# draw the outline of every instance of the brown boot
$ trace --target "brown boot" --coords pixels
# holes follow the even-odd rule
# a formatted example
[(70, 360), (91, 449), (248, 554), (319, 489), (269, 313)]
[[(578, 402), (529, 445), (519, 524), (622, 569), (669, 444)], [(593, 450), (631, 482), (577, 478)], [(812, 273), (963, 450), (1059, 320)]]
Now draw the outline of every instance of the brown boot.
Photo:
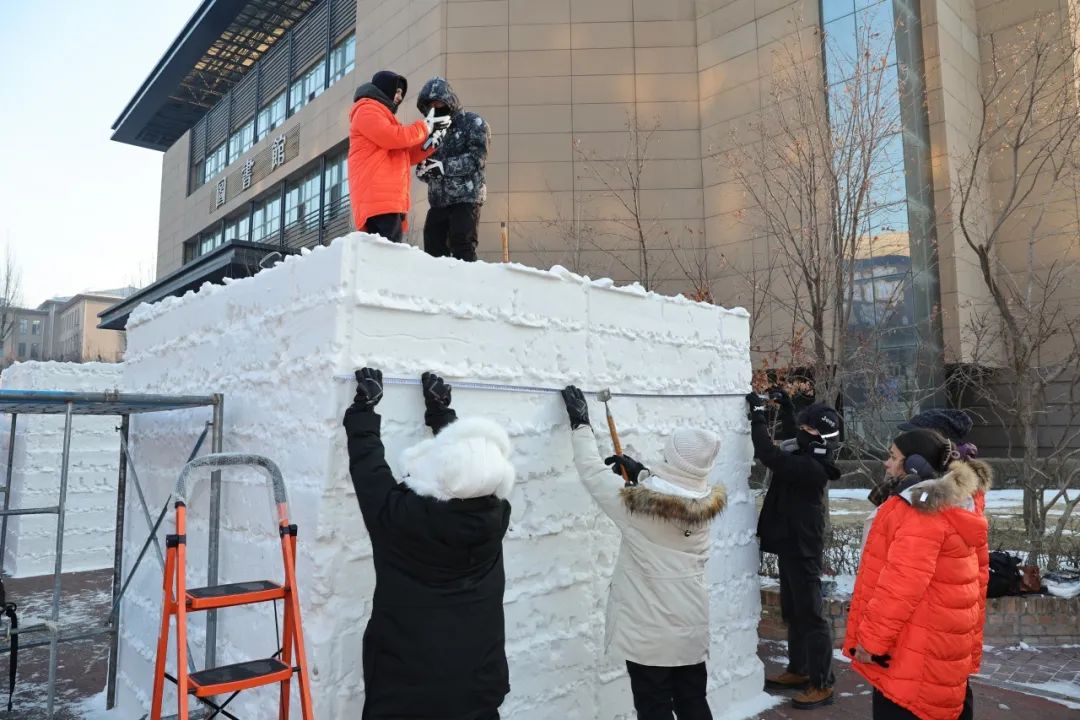
[(831, 688), (820, 688), (810, 687), (806, 691), (795, 696), (792, 700), (792, 706), (797, 709), (811, 709), (832, 704), (834, 700), (834, 690)]
[(768, 689), (787, 690), (796, 689), (805, 689), (809, 683), (809, 677), (786, 671), (777, 676), (766, 678), (764, 686)]

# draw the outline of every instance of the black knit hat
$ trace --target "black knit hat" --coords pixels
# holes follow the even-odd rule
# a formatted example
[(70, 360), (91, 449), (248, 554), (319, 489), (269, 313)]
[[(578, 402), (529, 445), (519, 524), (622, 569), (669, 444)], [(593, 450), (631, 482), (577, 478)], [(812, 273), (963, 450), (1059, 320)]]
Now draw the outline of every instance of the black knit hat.
[(952, 446), (949, 440), (939, 433), (933, 430), (920, 428), (902, 433), (895, 438), (893, 443), (905, 458), (915, 455), (922, 456), (938, 472), (943, 472), (949, 463), (952, 450)]
[(376, 73), (372, 78), (371, 82), (383, 92), (391, 102), (393, 101), (397, 90), (400, 88), (404, 96), (407, 91), (408, 83), (404, 77), (393, 72), (384, 70)]
[(799, 413), (797, 420), (798, 424), (807, 425), (818, 431), (823, 439), (829, 440), (838, 438), (841, 430), (841, 419), (839, 415), (833, 408), (821, 403), (814, 403), (807, 407)]
[(935, 430), (956, 443), (962, 442), (972, 428), (972, 420), (964, 411), (956, 409), (930, 409), (919, 413), (907, 421), (898, 426), (899, 430), (908, 431), (918, 429), (928, 429)]

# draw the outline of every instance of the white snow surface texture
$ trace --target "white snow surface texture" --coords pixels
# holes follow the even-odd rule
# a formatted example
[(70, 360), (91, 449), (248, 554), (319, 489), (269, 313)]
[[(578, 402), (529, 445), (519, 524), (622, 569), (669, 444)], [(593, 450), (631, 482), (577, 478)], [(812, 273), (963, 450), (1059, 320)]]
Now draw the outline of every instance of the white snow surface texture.
[[(117, 416), (73, 416), (64, 533), (63, 569), (66, 573), (112, 567), (120, 443)], [(64, 415), (20, 414), (17, 419), (12, 471), (10, 508), (55, 507), (59, 498), (64, 426)], [(7, 390), (54, 390), (84, 392), (103, 392), (115, 390), (121, 382), (121, 364), (48, 362), (33, 361), (15, 364), (1, 373), (0, 387)], [(57, 515), (9, 516), (3, 568), (5, 572), (18, 578), (52, 573), (54, 568)], [(5, 413), (0, 431), (0, 457), (6, 470), (11, 417)]]
[[(414, 248), (355, 233), (254, 276), (138, 308), (130, 318), (124, 389), (136, 392), (190, 394), (225, 393), (225, 450), (264, 454), (280, 465), (287, 484), (291, 517), (299, 525), (298, 577), (317, 718), (359, 718), (363, 702), (361, 648), (375, 580), (369, 542), (351, 484), (341, 418), (355, 391), (352, 370), (369, 364), (390, 377), (417, 378), (428, 369), (456, 381), (559, 387), (571, 382), (591, 391), (734, 394), (728, 398), (616, 398), (611, 402), (627, 452), (648, 461), (657, 458), (665, 437), (680, 424), (697, 424), (719, 433), (723, 443), (712, 481), (726, 485), (730, 505), (714, 526), (713, 558), (708, 569), (712, 630), (709, 691), (716, 715), (755, 703), (762, 692), (762, 667), (756, 656), (759, 604), (754, 503), (747, 484), (751, 453), (742, 395), (750, 381), (748, 314), (583, 278), (566, 271), (431, 258)], [(504, 718), (632, 718), (632, 701), (622, 659), (603, 656), (604, 608), (618, 544), (617, 530), (588, 497), (573, 467), (566, 411), (559, 395), (454, 389), (453, 404), (460, 417), (479, 415), (495, 419), (510, 433), (517, 476), (511, 525), (504, 547), (507, 576), (505, 602), (511, 690), (501, 710)], [(224, 471), (220, 582), (281, 578), (280, 551), (268, 484), (255, 470)], [(161, 604), (161, 568), (148, 555), (122, 606), (118, 702), (134, 716), (148, 706)], [(136, 457), (147, 458), (142, 474), (152, 512), (161, 508), (208, 413), (204, 410), (139, 416), (132, 422)], [(277, 648), (269, 605), (228, 609), (220, 613), (218, 664), (268, 656)], [(398, 473), (403, 450), (428, 436), (419, 386), (387, 384), (379, 410), (388, 461)], [(207, 571), (208, 472), (189, 490), (188, 587), (203, 585)], [(276, 689), (244, 692), (229, 708), (240, 716), (276, 717)], [(130, 567), (147, 531), (136, 505), (128, 504), (124, 567)], [(197, 666), (202, 668), (204, 618), (192, 614), (189, 635)], [(589, 409), (603, 431), (603, 406), (592, 400)]]

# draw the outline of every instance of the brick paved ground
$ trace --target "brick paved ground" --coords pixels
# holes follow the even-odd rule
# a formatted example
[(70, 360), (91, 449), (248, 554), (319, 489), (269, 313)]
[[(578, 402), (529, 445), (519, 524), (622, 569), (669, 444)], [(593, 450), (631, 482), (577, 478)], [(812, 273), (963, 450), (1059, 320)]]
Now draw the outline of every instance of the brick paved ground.
[[(61, 644), (59, 650), (56, 713), (57, 720), (73, 720), (84, 716), (79, 707), (80, 701), (99, 692), (105, 687), (109, 644), (108, 636), (95, 639)], [(62, 583), (61, 626), (71, 631), (106, 627), (111, 603), (111, 570), (65, 574)], [(36, 720), (45, 717), (49, 651), (48, 647), (21, 649), (18, 660), (18, 675), (12, 714), (0, 713), (0, 719)], [(52, 587), (52, 576), (4, 580), (8, 600), (18, 604), (21, 624), (47, 618), (50, 610)], [(0, 676), (4, 690), (1, 694), (5, 701), (8, 672), (8, 657), (6, 653), (0, 659)], [(48, 638), (44, 633), (27, 633), (22, 640), (27, 643)]]
[[(977, 720), (1022, 720), (1063, 720), (1080, 716), (1080, 697), (1073, 697), (1073, 709), (1046, 697), (1040, 697), (1017, 691), (1015, 682), (1044, 682), (1036, 679), (1046, 676), (1053, 680), (1075, 682), (1080, 661), (1080, 648), (1046, 648), (1035, 651), (1001, 649), (989, 649), (983, 658), (986, 676), (973, 683)], [(871, 716), (871, 688), (862, 677), (852, 671), (847, 663), (837, 662), (835, 667), (837, 678), (837, 696), (834, 705), (811, 711), (793, 710), (788, 702), (758, 716), (758, 720), (842, 720), (858, 718), (868, 720)], [(781, 659), (786, 651), (785, 643), (764, 640), (759, 647), (759, 655), (765, 664), (767, 674), (783, 671)], [(1060, 693), (1043, 693), (1060, 700), (1066, 698)], [(1029, 694), (1038, 690), (1025, 688)]]
[[(989, 647), (984, 655), (983, 672), (974, 685), (978, 720), (1054, 720), (1080, 717), (1080, 697), (1074, 697), (1080, 687), (1080, 647)], [(58, 720), (71, 720), (82, 717), (81, 701), (100, 692), (105, 684), (107, 645), (105, 639), (62, 646), (58, 688)], [(870, 688), (861, 677), (851, 671), (847, 663), (837, 662), (837, 699), (834, 705), (814, 711), (795, 711), (786, 704), (759, 716), (758, 720), (870, 719)], [(64, 575), (65, 598), (63, 619), (83, 627), (95, 627), (106, 621), (109, 605), (110, 571)], [(20, 652), (19, 675), (13, 714), (0, 713), (0, 718), (38, 719), (44, 716), (44, 690), (47, 677), (48, 648), (37, 648)], [(5, 581), (10, 599), (19, 603), (23, 618), (46, 616), (51, 589), (50, 577)], [(768, 673), (781, 671), (786, 647), (782, 642), (762, 641), (758, 650)], [(1037, 697), (1017, 691), (1019, 683), (1051, 683), (1047, 688), (1023, 688), (1028, 693), (1039, 692), (1048, 697)], [(1071, 692), (1075, 710), (1046, 698), (1067, 699), (1066, 694)], [(7, 656), (0, 658), (0, 677), (7, 679)]]

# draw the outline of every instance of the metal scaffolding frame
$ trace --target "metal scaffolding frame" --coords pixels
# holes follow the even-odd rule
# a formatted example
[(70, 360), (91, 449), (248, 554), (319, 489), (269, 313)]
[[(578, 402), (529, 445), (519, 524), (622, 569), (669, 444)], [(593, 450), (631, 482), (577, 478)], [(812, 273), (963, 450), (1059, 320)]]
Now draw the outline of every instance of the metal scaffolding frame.
[[(53, 718), (59, 643), (110, 636), (107, 690), (107, 708), (113, 708), (115, 698), (120, 612), (120, 601), (151, 544), (157, 545), (159, 561), (162, 555), (157, 533), (168, 507), (167, 500), (155, 523), (150, 513), (128, 444), (131, 415), (208, 407), (212, 407), (212, 419), (207, 422), (188, 459), (195, 458), (211, 428), (212, 453), (223, 451), (223, 395), (177, 396), (112, 392), (98, 393), (28, 390), (0, 390), (0, 412), (11, 414), (7, 463), (0, 516), (0, 563), (6, 551), (7, 517), (12, 516), (53, 514), (57, 516), (55, 558), (50, 618), (45, 623), (19, 628), (18, 634), (45, 632), (49, 639), (20, 644), (22, 648), (49, 646), (47, 717)], [(108, 625), (94, 630), (62, 633), (59, 623), (62, 582), (64, 531), (72, 420), (74, 415), (114, 415), (120, 417), (120, 458), (118, 476), (114, 557), (112, 579), (112, 605)], [(63, 414), (65, 418), (58, 503), (54, 506), (10, 509), (10, 498), (17, 419), (20, 414)], [(135, 562), (124, 579), (122, 571), (124, 521), (129, 468), (149, 533)], [(217, 470), (211, 475), (208, 577), (210, 585), (217, 583), (221, 493), (221, 473)], [(210, 612), (207, 619), (207, 666), (212, 667), (215, 659), (217, 624), (216, 612)]]

